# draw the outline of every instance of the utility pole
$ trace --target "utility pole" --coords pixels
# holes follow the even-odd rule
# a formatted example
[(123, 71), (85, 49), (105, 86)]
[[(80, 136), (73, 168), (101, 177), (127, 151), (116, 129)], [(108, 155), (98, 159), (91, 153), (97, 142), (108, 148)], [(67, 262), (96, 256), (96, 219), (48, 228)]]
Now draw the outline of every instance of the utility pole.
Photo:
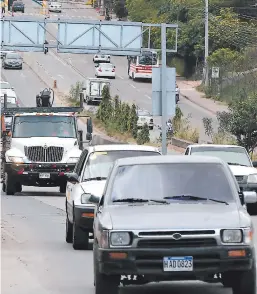
[(205, 86), (208, 87), (209, 85), (209, 76), (208, 61), (207, 61), (209, 54), (209, 9), (208, 0), (205, 0), (205, 68), (204, 66), (205, 70), (204, 72), (205, 76), (204, 75), (205, 82)]
[(162, 62), (161, 73), (161, 77), (162, 101), (162, 153), (163, 155), (167, 155), (167, 133), (166, 135), (167, 127), (167, 95), (166, 88), (167, 90), (166, 79), (167, 68), (166, 59), (166, 53), (167, 55), (166, 46), (166, 24), (162, 22), (161, 27), (161, 46)]

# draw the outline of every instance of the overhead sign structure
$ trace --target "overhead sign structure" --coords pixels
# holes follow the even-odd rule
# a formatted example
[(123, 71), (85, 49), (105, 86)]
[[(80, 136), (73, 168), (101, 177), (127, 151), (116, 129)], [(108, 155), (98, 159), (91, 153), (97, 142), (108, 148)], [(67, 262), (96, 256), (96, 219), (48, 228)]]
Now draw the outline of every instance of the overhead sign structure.
[[(166, 64), (166, 54), (172, 52), (176, 54), (177, 50), (178, 24), (146, 24), (139, 22), (117, 22), (96, 20), (98, 21), (67, 19), (51, 19), (43, 16), (37, 17), (8, 17), (2, 16), (0, 29), (1, 39), (1, 50), (7, 50), (30, 51), (44, 51), (47, 31), (56, 40), (56, 44), (47, 44), (48, 48), (54, 48), (59, 52), (63, 53), (106, 54), (115, 55), (134, 56), (141, 55), (144, 50), (150, 50), (161, 51), (162, 61), (161, 69), (153, 69), (153, 109), (155, 113), (162, 116), (162, 153), (167, 154), (166, 135), (166, 123), (168, 114), (172, 115), (175, 111), (174, 82), (174, 69), (167, 69)], [(161, 28), (161, 48), (151, 48), (151, 28)], [(174, 47), (168, 50), (166, 44), (167, 33), (167, 29), (174, 29)], [(48, 30), (48, 25), (57, 24), (56, 36), (53, 35), (52, 30)], [(147, 37), (145, 33), (148, 33), (148, 39)], [(146, 39), (148, 44), (146, 45)]]

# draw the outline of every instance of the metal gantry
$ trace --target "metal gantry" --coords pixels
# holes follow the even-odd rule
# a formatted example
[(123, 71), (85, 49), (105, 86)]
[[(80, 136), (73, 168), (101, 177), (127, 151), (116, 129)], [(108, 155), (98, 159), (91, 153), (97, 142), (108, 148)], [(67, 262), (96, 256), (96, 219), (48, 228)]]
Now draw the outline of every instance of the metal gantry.
[[(2, 16), (0, 29), (1, 39), (1, 50), (33, 51), (44, 52), (46, 37), (48, 33), (55, 38), (56, 42), (46, 45), (50, 48), (54, 48), (61, 53), (96, 54), (100, 53), (113, 55), (124, 56), (141, 55), (143, 51), (151, 49), (157, 51), (161, 51), (162, 59), (161, 77), (159, 81), (160, 86), (154, 87), (160, 89), (162, 95), (155, 95), (156, 99), (161, 99), (161, 102), (153, 103), (153, 105), (161, 105), (162, 111), (162, 128), (163, 136), (162, 149), (164, 154), (167, 154), (166, 139), (166, 129), (167, 113), (175, 113), (175, 85), (168, 89), (169, 97), (174, 103), (167, 103), (167, 86), (166, 53), (177, 53), (178, 24), (148, 24), (139, 22), (117, 21), (111, 21), (71, 19), (52, 19), (45, 17), (8, 17)], [(161, 32), (161, 44), (160, 48), (152, 48), (151, 43), (152, 31), (156, 31), (159, 28)], [(174, 30), (174, 47), (167, 49), (166, 42), (168, 28)], [(58, 25), (54, 37), (52, 29), (50, 33), (49, 26)], [(172, 106), (172, 110), (168, 109)]]

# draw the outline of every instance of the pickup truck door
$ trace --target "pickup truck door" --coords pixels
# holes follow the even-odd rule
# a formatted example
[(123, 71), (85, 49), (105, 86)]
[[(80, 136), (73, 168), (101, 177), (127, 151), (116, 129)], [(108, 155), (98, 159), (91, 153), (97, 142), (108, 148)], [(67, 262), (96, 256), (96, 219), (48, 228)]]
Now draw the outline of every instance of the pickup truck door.
[[(75, 186), (81, 184), (79, 183), (73, 183), (69, 181), (67, 183), (66, 192), (67, 210), (68, 214), (70, 211), (68, 210), (72, 209), (73, 205), (74, 197), (74, 190)], [(75, 167), (74, 172), (75, 173), (78, 175), (80, 181), (80, 179), (81, 171), (83, 170), (83, 166), (88, 154), (88, 150), (86, 148), (82, 153)]]

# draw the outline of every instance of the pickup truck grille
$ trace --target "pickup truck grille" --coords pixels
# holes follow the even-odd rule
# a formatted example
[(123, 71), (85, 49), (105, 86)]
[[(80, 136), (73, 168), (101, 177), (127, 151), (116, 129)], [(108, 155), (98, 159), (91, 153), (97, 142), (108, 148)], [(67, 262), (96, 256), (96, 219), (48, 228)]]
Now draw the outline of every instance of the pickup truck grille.
[(27, 146), (23, 149), (25, 150), (25, 154), (28, 159), (33, 162), (60, 162), (62, 159), (64, 151), (64, 148), (62, 147), (50, 146), (45, 148), (41, 146), (33, 146), (27, 147)]
[(172, 239), (163, 239), (155, 240), (157, 239), (151, 240), (147, 239), (143, 240), (139, 240), (137, 246), (140, 248), (170, 248), (191, 247), (198, 247), (202, 246), (206, 247), (210, 246), (214, 246), (218, 245), (215, 238), (189, 238), (185, 239), (176, 240)]

